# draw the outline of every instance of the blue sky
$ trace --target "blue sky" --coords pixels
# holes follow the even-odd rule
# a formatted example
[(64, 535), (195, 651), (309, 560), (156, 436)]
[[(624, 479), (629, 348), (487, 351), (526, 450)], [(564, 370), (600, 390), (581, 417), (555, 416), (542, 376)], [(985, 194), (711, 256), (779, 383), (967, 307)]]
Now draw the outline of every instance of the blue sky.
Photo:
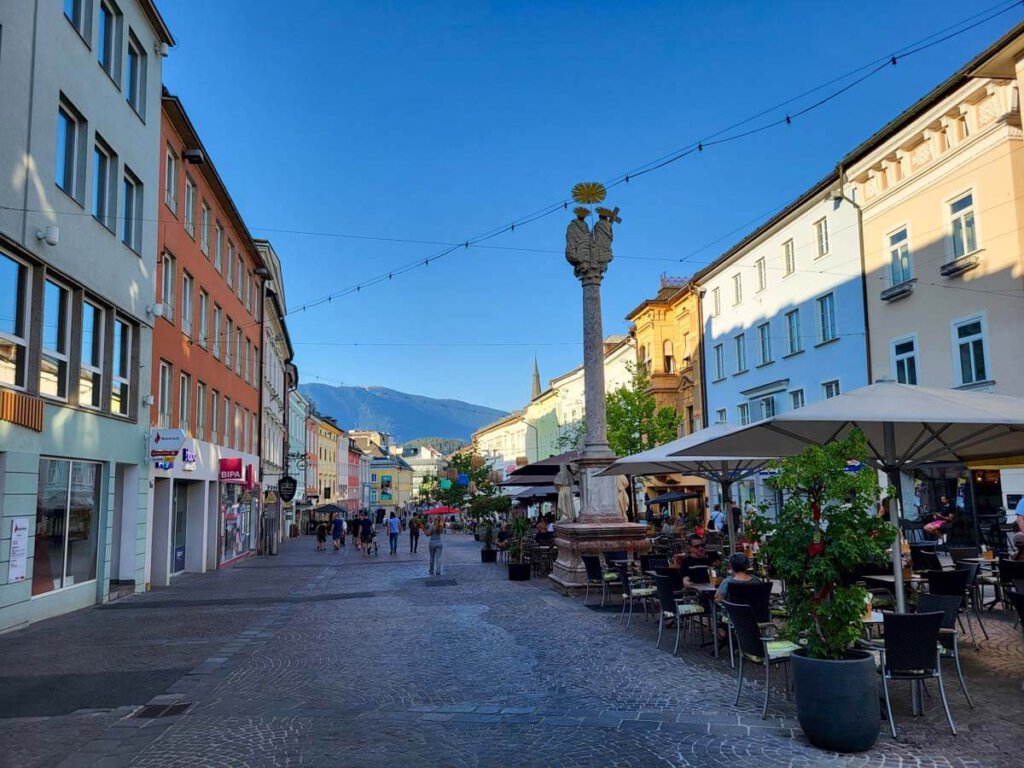
[[(439, 245), (352, 238), (341, 235), (457, 243), (559, 201), (576, 181), (610, 179), (997, 4), (935, 1), (902, 3), (740, 2), (339, 2), (324, 0), (160, 0), (159, 5), (179, 44), (165, 64), (165, 83), (181, 98), (254, 235), (272, 240), (284, 264), (290, 329), (301, 380), (380, 386), (436, 397), (451, 397), (509, 410), (527, 400), (534, 354), (545, 381), (581, 363), (580, 288), (562, 254), (568, 213), (550, 216), (487, 242), (500, 248), (463, 248), (430, 265), (301, 313), (300, 305), (438, 252)], [(623, 209), (604, 289), (605, 334), (625, 332), (624, 315), (659, 288), (659, 274), (690, 275), (835, 166), (840, 157), (1023, 17), (1020, 7), (891, 67), (790, 126), (698, 153), (611, 191), (607, 202)]]

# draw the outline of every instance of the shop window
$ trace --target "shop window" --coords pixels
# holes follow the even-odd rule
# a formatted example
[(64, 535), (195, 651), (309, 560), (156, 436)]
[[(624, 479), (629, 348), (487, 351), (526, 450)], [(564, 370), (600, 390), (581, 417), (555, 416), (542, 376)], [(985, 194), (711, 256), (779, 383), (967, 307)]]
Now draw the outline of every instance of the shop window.
[(54, 459), (41, 459), (39, 464), (32, 586), (32, 595), (40, 595), (91, 581), (96, 578), (100, 507), (100, 464)]

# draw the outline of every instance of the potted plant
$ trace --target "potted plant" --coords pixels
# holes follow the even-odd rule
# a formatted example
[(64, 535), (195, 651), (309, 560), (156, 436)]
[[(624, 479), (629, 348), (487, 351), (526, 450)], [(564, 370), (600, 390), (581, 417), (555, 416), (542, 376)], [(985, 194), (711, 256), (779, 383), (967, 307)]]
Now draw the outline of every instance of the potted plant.
[(524, 561), (524, 540), (529, 527), (529, 522), (526, 516), (522, 515), (513, 519), (511, 526), (511, 534), (512, 542), (510, 548), (510, 554), (508, 566), (508, 579), (521, 581), (530, 579), (530, 564)]
[(494, 528), (493, 521), (489, 519), (485, 519), (482, 524), (482, 540), (484, 545), (481, 551), (481, 563), (495, 563), (497, 559), (497, 551), (494, 547)]
[[(879, 492), (875, 472), (863, 465), (867, 454), (865, 436), (856, 429), (845, 439), (806, 449), (799, 455), (773, 464), (777, 474), (768, 482), (783, 493), (785, 501), (776, 521), (759, 514), (752, 517), (748, 531), (758, 538), (775, 577), (785, 580), (789, 639), (805, 646), (791, 657), (798, 719), (809, 741), (819, 747), (840, 752), (864, 751), (874, 744), (880, 732), (876, 666), (871, 654), (852, 648), (861, 635), (867, 590), (854, 584), (856, 568), (864, 563), (883, 560), (896, 535), (895, 529), (873, 513)], [(861, 461), (862, 471), (850, 471), (850, 460)]]

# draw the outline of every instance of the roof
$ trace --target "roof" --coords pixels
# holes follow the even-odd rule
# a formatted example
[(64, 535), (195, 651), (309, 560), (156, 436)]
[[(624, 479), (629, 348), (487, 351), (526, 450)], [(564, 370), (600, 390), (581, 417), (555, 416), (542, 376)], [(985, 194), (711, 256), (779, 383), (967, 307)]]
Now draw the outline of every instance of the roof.
[(670, 303), (681, 294), (694, 288), (692, 280), (683, 285), (662, 285), (655, 297), (651, 299), (646, 299), (626, 315), (625, 319), (631, 320), (647, 307), (657, 304), (666, 304)]
[(153, 0), (139, 0), (143, 11), (149, 20), (161, 41), (166, 43), (170, 46), (176, 45), (176, 42), (170, 31), (158, 10)]

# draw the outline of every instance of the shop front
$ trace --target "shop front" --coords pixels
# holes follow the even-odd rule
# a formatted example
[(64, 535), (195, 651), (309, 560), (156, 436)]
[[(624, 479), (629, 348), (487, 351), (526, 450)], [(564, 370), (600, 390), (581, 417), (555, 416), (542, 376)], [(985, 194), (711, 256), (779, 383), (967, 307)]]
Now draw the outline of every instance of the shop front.
[(247, 465), (243, 471), (243, 460), (239, 458), (220, 459), (220, 474), (219, 515), (221, 522), (221, 543), (217, 566), (222, 567), (251, 553), (255, 544), (257, 535), (259, 500), (259, 488), (252, 485), (252, 465)]

